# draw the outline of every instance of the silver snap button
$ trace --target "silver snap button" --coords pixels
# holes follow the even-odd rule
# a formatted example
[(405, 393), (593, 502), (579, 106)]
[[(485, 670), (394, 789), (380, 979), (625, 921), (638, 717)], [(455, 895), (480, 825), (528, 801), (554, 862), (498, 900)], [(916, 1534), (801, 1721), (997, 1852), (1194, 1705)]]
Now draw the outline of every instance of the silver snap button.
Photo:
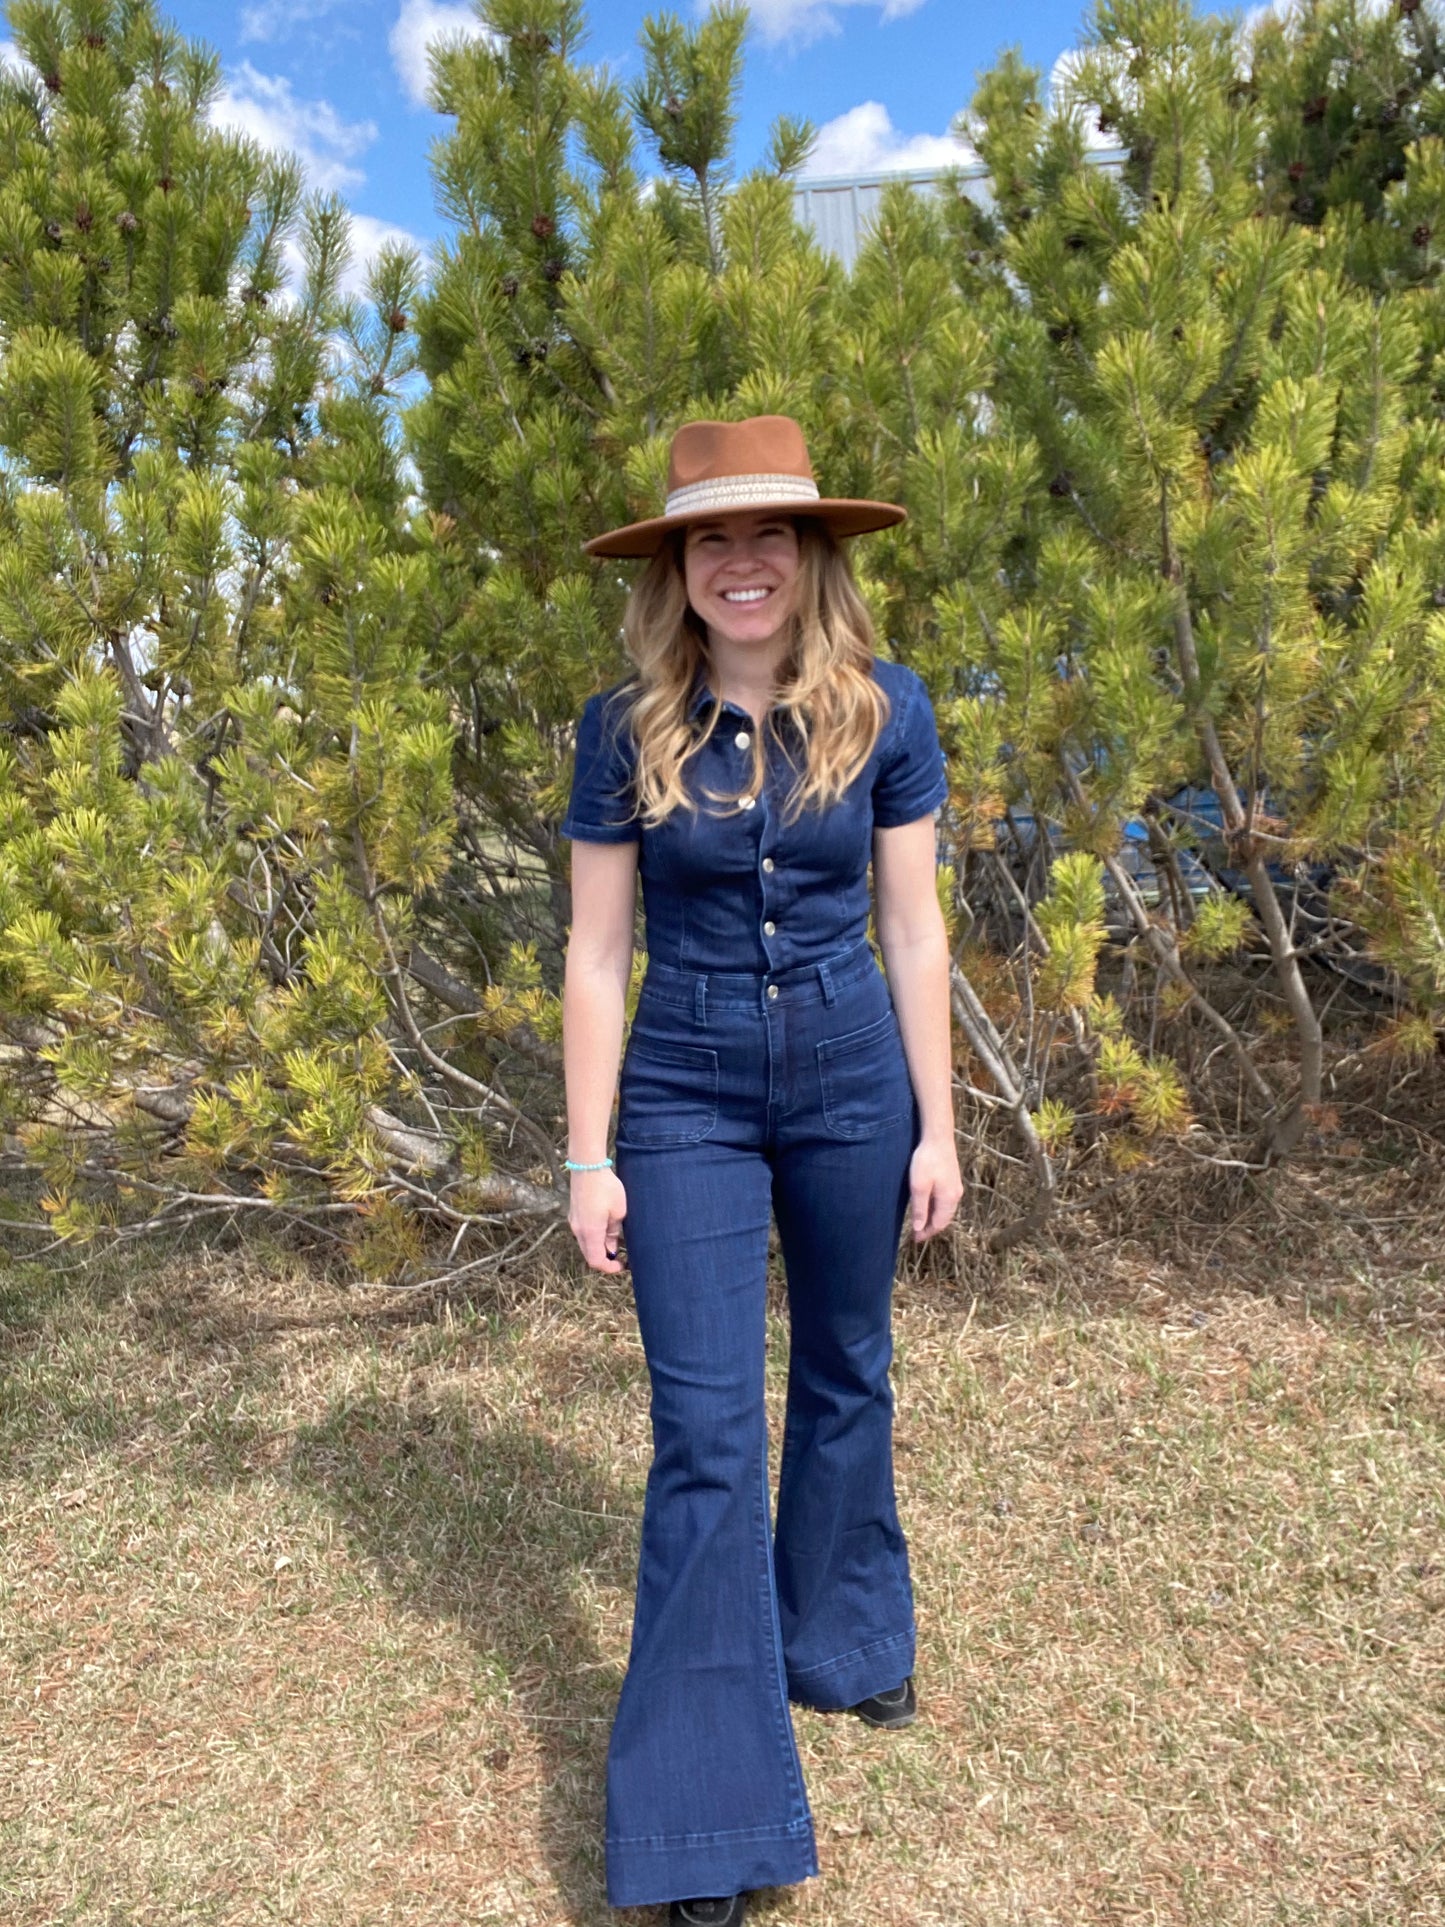
[(745, 731), (739, 731), (734, 737), (735, 745), (740, 749), (745, 749), (749, 747), (751, 739), (749, 733)]
[(770, 937), (775, 934), (775, 923), (770, 920), (766, 920), (763, 925), (764, 934)]
[(774, 860), (770, 857), (764, 857), (762, 861), (762, 867), (765, 873), (770, 873), (775, 869)]
[(756, 799), (753, 795), (743, 796), (740, 802), (740, 807), (745, 810), (751, 810), (755, 805)]
[(770, 1000), (776, 999), (779, 993), (777, 984), (769, 984), (767, 988), (767, 995)]

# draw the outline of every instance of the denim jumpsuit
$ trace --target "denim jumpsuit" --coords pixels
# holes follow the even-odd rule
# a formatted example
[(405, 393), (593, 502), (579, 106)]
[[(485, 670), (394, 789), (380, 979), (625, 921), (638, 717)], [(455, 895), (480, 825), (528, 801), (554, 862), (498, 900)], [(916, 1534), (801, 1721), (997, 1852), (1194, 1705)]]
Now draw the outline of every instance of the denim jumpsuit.
[[(561, 835), (600, 842), (638, 840), (649, 961), (621, 1067), (615, 1167), (626, 1191), (625, 1240), (650, 1380), (654, 1454), (646, 1489), (630, 1658), (609, 1741), (606, 1812), (607, 1898), (619, 1907), (796, 1882), (819, 1869), (788, 1702), (836, 1710), (898, 1685), (913, 1671), (915, 1635), (907, 1554), (893, 1489), (890, 1299), (919, 1118), (890, 992), (866, 939), (871, 832), (931, 815), (947, 795), (944, 764), (927, 691), (911, 669), (878, 659), (872, 670), (891, 707), (868, 764), (838, 803), (781, 821), (793, 769), (770, 739), (765, 786), (741, 806), (707, 802), (704, 792), (736, 798), (751, 773), (752, 717), (726, 702), (708, 746), (685, 767), (697, 814), (679, 810), (655, 830), (630, 821), (626, 683), (590, 698), (580, 719), (572, 794)], [(770, 1523), (764, 1383), (766, 1274), (770, 1216), (776, 1217), (787, 1277), (791, 1343), (775, 1534)], [(688, 708), (695, 729), (716, 700), (699, 675)]]

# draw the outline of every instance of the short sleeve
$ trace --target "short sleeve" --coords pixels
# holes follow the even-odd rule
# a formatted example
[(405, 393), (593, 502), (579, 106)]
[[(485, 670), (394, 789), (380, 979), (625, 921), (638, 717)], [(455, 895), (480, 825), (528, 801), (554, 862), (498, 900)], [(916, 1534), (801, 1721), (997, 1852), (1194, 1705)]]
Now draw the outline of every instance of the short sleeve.
[(927, 689), (914, 671), (905, 671), (906, 685), (894, 704), (899, 713), (890, 719), (872, 792), (874, 826), (892, 828), (932, 814), (948, 797), (946, 766)]
[(594, 842), (613, 843), (640, 840), (640, 826), (632, 817), (631, 777), (633, 764), (624, 703), (608, 701), (613, 692), (600, 692), (587, 700), (578, 724), (572, 787), (568, 810), (558, 830), (562, 837)]

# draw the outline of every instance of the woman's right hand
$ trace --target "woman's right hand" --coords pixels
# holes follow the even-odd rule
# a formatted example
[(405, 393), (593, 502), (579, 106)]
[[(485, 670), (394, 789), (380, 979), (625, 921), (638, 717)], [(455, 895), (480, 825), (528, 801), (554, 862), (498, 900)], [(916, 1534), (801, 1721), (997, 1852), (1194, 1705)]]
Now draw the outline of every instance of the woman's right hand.
[(613, 1169), (571, 1173), (569, 1224), (588, 1266), (603, 1272), (617, 1273), (625, 1268), (617, 1256), (626, 1206), (625, 1188)]

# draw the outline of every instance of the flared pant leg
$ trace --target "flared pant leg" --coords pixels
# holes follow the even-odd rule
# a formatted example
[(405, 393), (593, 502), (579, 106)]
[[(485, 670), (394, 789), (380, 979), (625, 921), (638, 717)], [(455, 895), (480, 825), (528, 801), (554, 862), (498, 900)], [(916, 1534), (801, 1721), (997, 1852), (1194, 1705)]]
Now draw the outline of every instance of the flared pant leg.
[(608, 1751), (606, 1853), (608, 1901), (620, 1907), (793, 1883), (818, 1872), (813, 1830), (793, 1735), (772, 1565), (764, 1376), (771, 1170), (764, 1152), (707, 1142), (657, 1151), (625, 1149), (619, 1141), (617, 1167), (629, 1199), (625, 1235), (651, 1384), (654, 1457), (646, 1489), (632, 1645)]
[(909, 1195), (908, 1166), (914, 1141), (914, 1119), (892, 1119), (865, 1141), (843, 1143), (822, 1137), (784, 1144), (774, 1154), (773, 1200), (786, 1267), (791, 1331), (788, 1391), (778, 1496), (775, 1553), (776, 1586), (789, 1692), (794, 1701), (820, 1709), (841, 1709), (900, 1684), (914, 1670), (915, 1626), (906, 1544), (896, 1509), (892, 1460), (891, 1301), (899, 1238)]
[[(796, 1882), (818, 1871), (813, 1832), (787, 1701), (839, 1709), (901, 1682), (914, 1668), (915, 1631), (906, 1546), (895, 1506), (891, 1456), (890, 1301), (911, 1137), (905, 1128), (892, 1148), (819, 1142), (763, 1153), (710, 1144), (661, 1152), (618, 1152), (628, 1198), (627, 1245), (651, 1382), (654, 1455), (646, 1492), (632, 1647), (608, 1751), (606, 1856), (609, 1900), (619, 1907)], [(766, 1275), (770, 1207), (776, 1211), (787, 1266), (792, 1335), (776, 1535), (770, 1535), (765, 1401)]]

